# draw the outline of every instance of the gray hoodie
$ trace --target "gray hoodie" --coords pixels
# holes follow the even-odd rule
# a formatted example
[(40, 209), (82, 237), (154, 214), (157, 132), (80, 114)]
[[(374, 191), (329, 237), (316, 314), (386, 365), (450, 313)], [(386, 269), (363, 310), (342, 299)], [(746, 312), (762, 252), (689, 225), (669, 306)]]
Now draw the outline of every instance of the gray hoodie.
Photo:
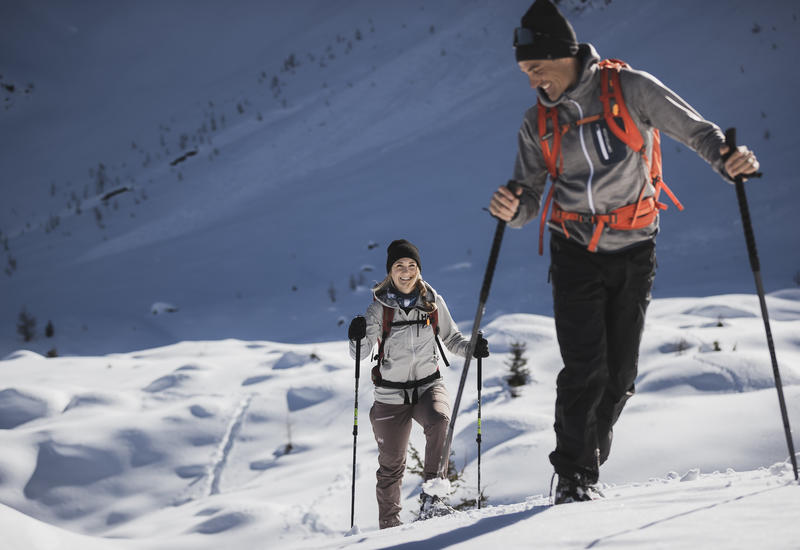
[[(648, 168), (641, 155), (633, 151), (605, 129), (605, 121), (571, 128), (562, 137), (563, 170), (555, 183), (554, 199), (565, 211), (592, 214), (603, 214), (636, 202), (642, 187), (649, 179)], [(706, 120), (686, 102), (651, 75), (643, 71), (623, 69), (619, 76), (626, 105), (645, 141), (648, 159), (652, 150), (651, 129), (656, 128), (695, 151), (726, 179), (719, 150), (724, 143), (724, 135), (718, 126)], [(518, 229), (538, 216), (548, 173), (541, 148), (537, 120), (537, 106), (527, 110), (518, 135), (518, 151), (513, 177), (523, 188), (519, 211), (509, 225)], [(563, 124), (602, 113), (599, 56), (591, 44), (581, 44), (578, 55), (581, 66), (579, 82), (553, 102), (540, 91), (539, 100), (547, 107), (558, 106), (559, 122)], [(613, 252), (654, 237), (658, 230), (658, 217), (650, 226), (636, 230), (616, 230), (606, 227), (598, 245), (598, 252)], [(588, 245), (594, 228), (591, 222), (565, 222), (570, 238), (584, 245)], [(654, 195), (654, 187), (648, 182), (644, 197)], [(560, 224), (549, 222), (550, 229), (563, 234)], [(664, 194), (659, 199), (669, 201)]]
[[(384, 357), (380, 370), (382, 379), (397, 382), (420, 380), (434, 373), (438, 368), (439, 354), (432, 327), (423, 325), (393, 326), (384, 346)], [(367, 334), (361, 342), (361, 360), (370, 357), (373, 349), (382, 333), (383, 313), (383, 305), (395, 309), (394, 322), (419, 320), (427, 312), (415, 307), (407, 313), (400, 307), (396, 300), (387, 296), (387, 292), (383, 290), (374, 294), (375, 298), (366, 311)], [(451, 316), (444, 299), (429, 285), (425, 282), (428, 294), (427, 298), (434, 303), (438, 313), (439, 336), (442, 343), (448, 350), (463, 357), (468, 351), (469, 341), (461, 334)], [(391, 404), (404, 404), (404, 390), (376, 386), (374, 397), (376, 401)], [(442, 384), (444, 379), (440, 378), (430, 383), (419, 387), (416, 392), (420, 395), (435, 384)], [(355, 359), (356, 343), (350, 340), (350, 355)]]

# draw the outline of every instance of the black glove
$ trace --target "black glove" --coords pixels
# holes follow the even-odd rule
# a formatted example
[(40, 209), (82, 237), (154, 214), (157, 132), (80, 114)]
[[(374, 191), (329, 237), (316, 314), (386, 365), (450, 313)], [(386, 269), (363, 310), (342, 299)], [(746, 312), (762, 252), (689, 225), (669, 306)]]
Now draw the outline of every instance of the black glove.
[(488, 341), (484, 337), (480, 336), (477, 341), (473, 354), (473, 358), (485, 358), (489, 356)]
[(361, 340), (366, 337), (366, 319), (362, 316), (356, 316), (351, 322), (348, 331), (348, 338), (353, 341)]

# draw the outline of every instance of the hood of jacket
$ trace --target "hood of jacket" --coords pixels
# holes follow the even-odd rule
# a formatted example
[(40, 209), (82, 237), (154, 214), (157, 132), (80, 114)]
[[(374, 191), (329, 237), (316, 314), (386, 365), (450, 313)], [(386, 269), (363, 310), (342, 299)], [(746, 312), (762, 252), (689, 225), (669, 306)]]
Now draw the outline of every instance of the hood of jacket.
[(595, 75), (598, 69), (597, 65), (601, 59), (595, 48), (591, 44), (581, 43), (577, 55), (580, 65), (578, 82), (573, 86), (569, 88), (555, 100), (550, 100), (542, 90), (537, 89), (538, 97), (539, 101), (546, 107), (553, 107), (559, 105), (570, 98), (576, 98), (583, 97), (591, 93), (596, 85)]

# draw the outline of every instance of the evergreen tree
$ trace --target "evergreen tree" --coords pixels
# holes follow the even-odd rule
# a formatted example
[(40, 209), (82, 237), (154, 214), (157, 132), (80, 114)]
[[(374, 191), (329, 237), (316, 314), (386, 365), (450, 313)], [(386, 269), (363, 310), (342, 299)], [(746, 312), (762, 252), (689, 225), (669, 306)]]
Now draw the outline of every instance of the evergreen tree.
[(25, 342), (29, 342), (35, 337), (36, 323), (36, 319), (23, 308), (19, 315), (17, 326), (17, 331), (23, 338)]
[(510, 360), (506, 363), (509, 367), (510, 375), (505, 378), (509, 386), (512, 397), (518, 397), (520, 392), (516, 389), (521, 386), (525, 385), (529, 382), (530, 376), (529, 369), (525, 366), (527, 363), (527, 358), (524, 357), (526, 347), (525, 343), (515, 342), (511, 344), (511, 352), (512, 356)]

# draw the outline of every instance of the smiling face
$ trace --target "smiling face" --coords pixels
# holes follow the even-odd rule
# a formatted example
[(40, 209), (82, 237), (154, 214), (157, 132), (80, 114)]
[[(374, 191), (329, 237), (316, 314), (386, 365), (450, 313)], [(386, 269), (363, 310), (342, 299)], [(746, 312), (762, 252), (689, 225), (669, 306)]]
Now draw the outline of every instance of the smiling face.
[(419, 270), (415, 260), (408, 258), (402, 258), (393, 263), (391, 268), (390, 275), (395, 288), (403, 294), (409, 294), (414, 288), (419, 277)]
[(556, 59), (526, 60), (518, 62), (521, 71), (528, 76), (531, 88), (542, 90), (551, 101), (557, 100), (568, 88), (577, 83), (579, 72), (579, 65), (576, 57), (565, 57)]

